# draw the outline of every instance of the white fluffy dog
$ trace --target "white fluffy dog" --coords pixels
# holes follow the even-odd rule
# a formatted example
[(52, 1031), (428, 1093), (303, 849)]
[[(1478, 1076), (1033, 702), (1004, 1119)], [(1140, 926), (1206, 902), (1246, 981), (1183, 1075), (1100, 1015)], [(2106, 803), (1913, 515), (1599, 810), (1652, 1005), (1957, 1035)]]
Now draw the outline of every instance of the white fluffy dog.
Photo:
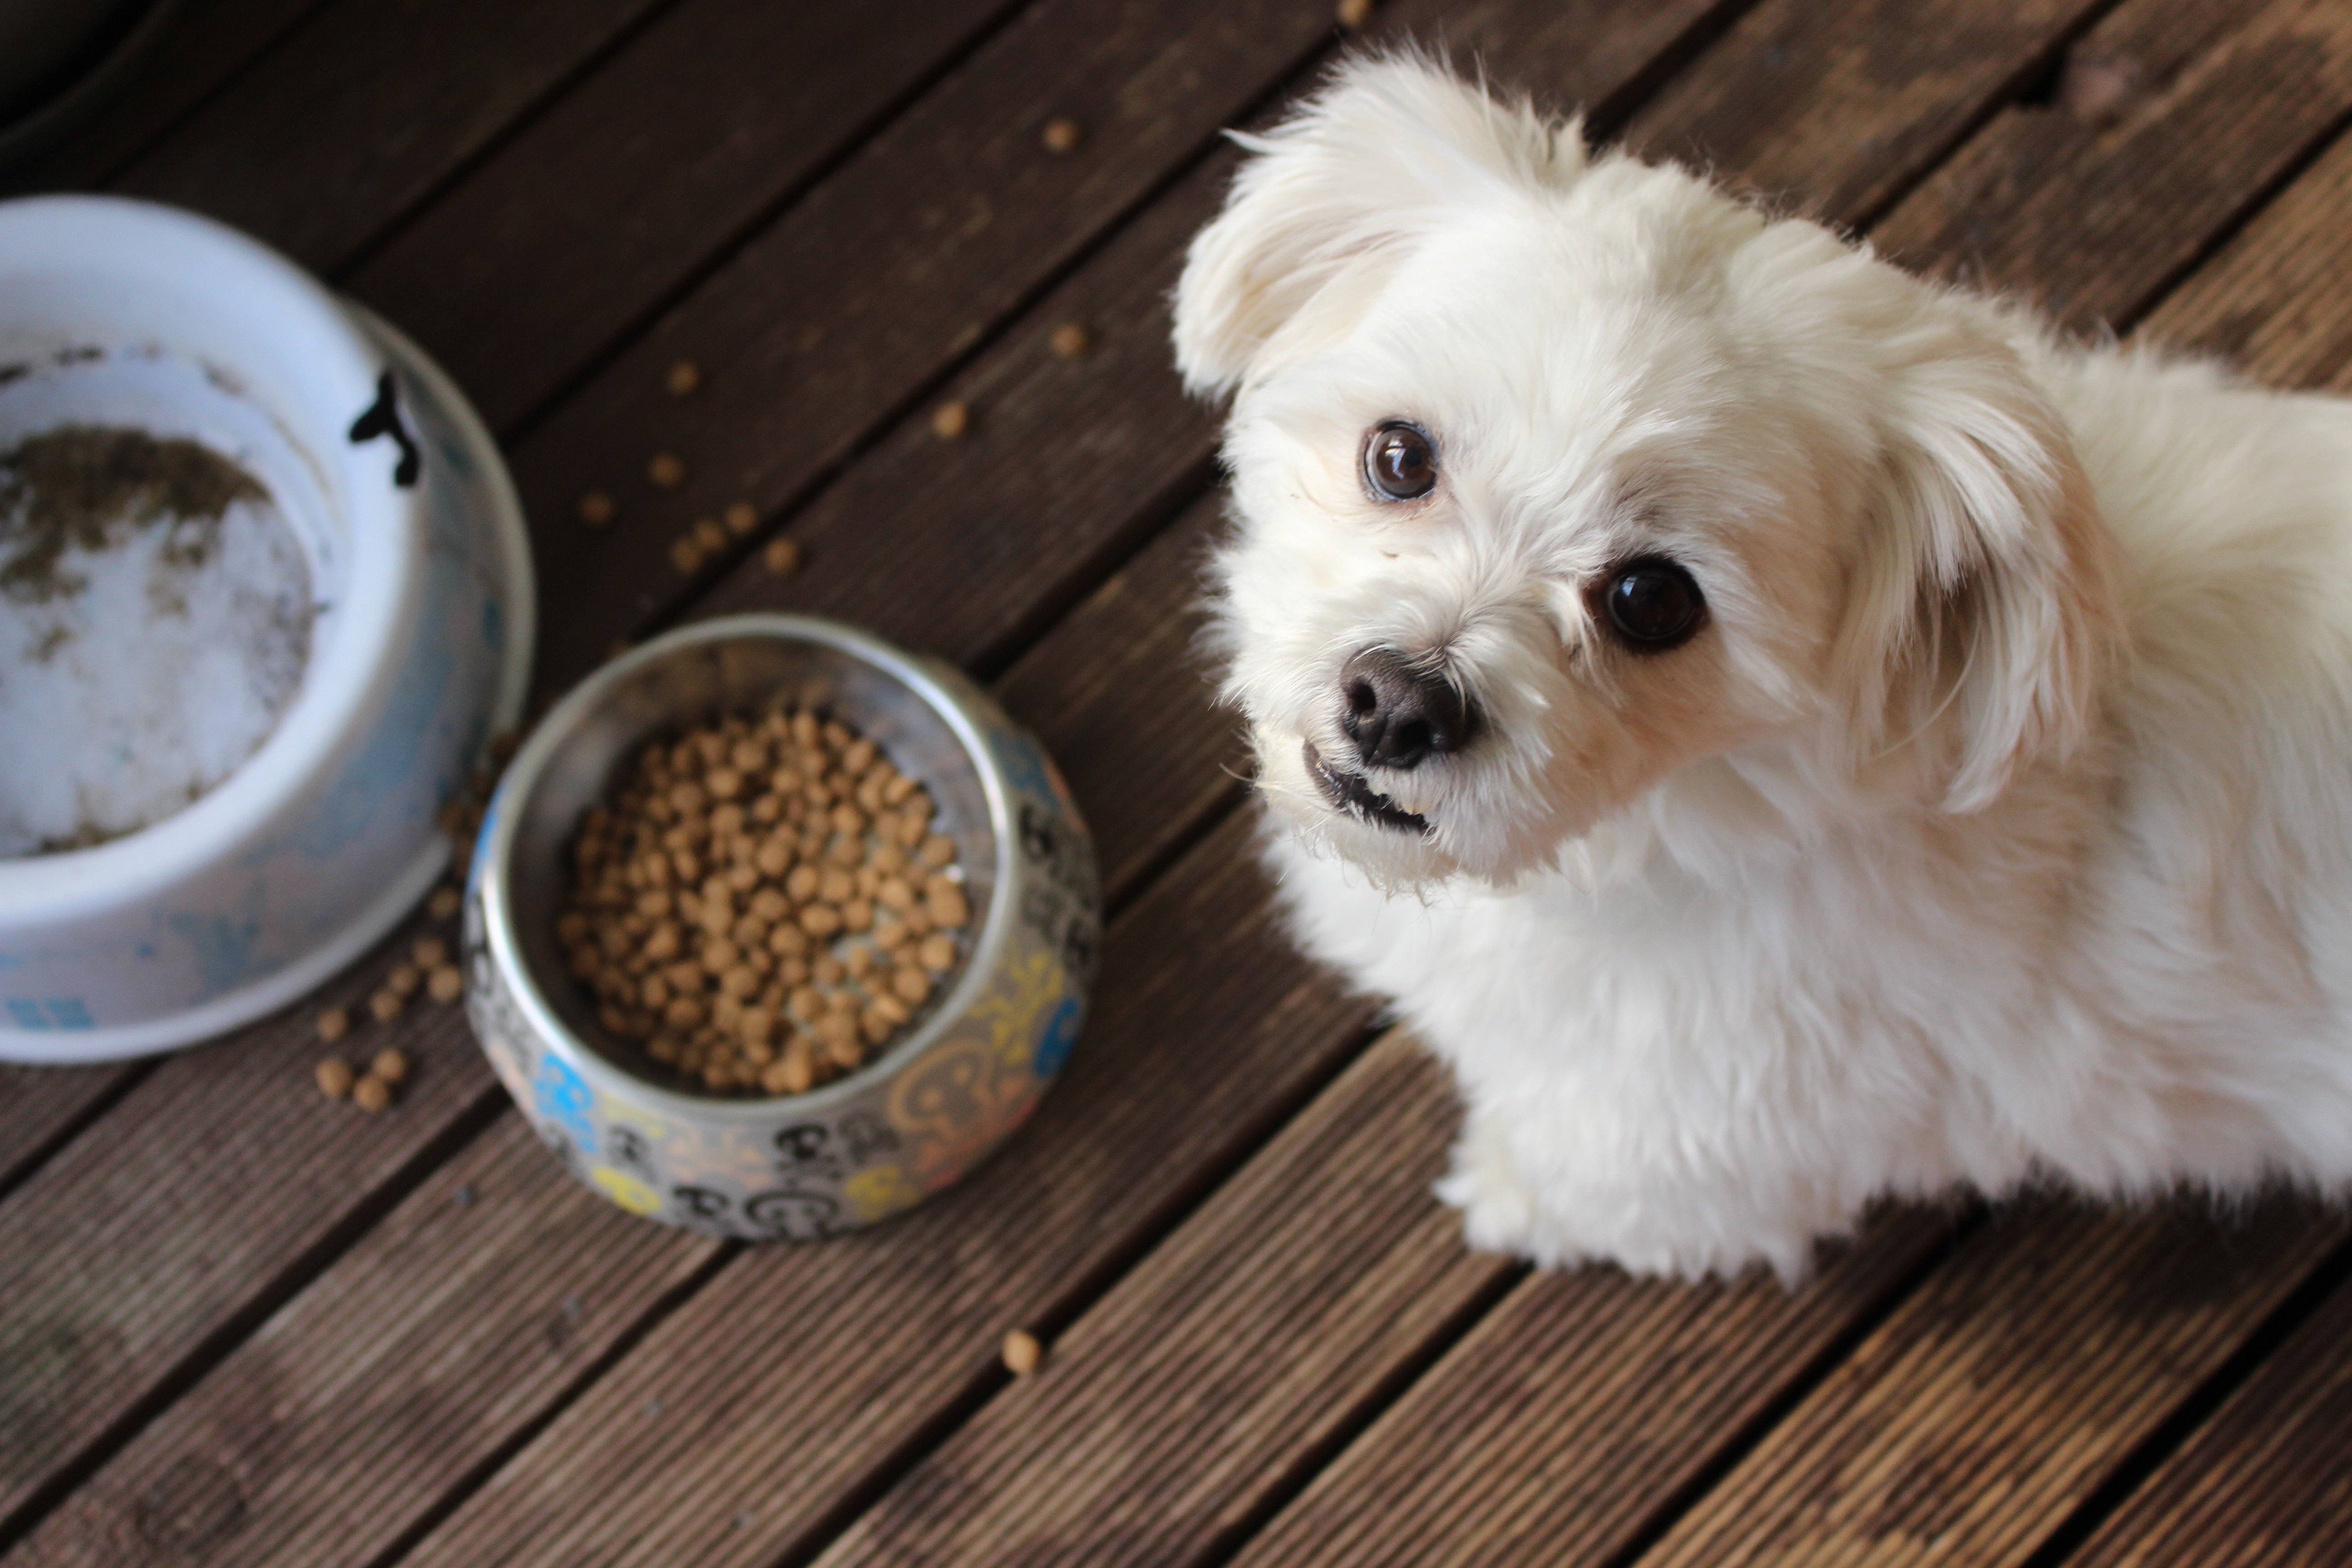
[(1874, 1196), (2058, 1177), (2105, 1193), (2352, 1177), (2352, 416), (2344, 402), (2251, 390), (2210, 367), (2064, 344), (2000, 304), (1916, 280), (1820, 226), (1755, 211), (1679, 169), (1588, 153), (1579, 133), (1409, 58), (1358, 61), (1288, 123), (1257, 139), (1221, 215), (1193, 241), (1176, 300), (1175, 353), (1192, 389), (1234, 393), (1225, 446), (1236, 523), (1214, 567), (1220, 643), (1280, 831), (1269, 850), (1302, 942), (1398, 1010), (1455, 1069), (1468, 1113), (1444, 1193), (1481, 1246), (1689, 1276), (1765, 1261), (1790, 1278)]

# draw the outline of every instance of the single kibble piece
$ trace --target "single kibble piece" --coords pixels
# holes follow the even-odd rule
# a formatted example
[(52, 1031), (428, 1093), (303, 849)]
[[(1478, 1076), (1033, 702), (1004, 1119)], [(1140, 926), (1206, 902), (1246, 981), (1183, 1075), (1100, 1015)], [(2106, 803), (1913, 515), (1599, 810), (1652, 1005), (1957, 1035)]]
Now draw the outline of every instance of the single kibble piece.
[(446, 921), (454, 918), (459, 911), (462, 905), (461, 896), (455, 888), (444, 886), (436, 889), (428, 903), (428, 912), (432, 919)]
[(797, 572), (802, 563), (802, 551), (797, 542), (788, 538), (779, 538), (770, 542), (763, 551), (763, 562), (770, 574), (779, 577), (790, 576)]
[(1076, 150), (1083, 141), (1084, 133), (1082, 127), (1075, 121), (1065, 117), (1057, 117), (1048, 121), (1042, 132), (1042, 143), (1048, 152), (1057, 154), (1066, 154)]
[(380, 1022), (388, 1023), (398, 1017), (403, 1009), (404, 1002), (400, 994), (389, 989), (380, 989), (371, 996), (369, 1004), (370, 1013)]
[(693, 537), (698, 545), (707, 553), (715, 553), (725, 548), (728, 542), (727, 532), (716, 520), (706, 518), (696, 521), (693, 530)]
[(393, 1098), (392, 1086), (380, 1078), (371, 1075), (360, 1079), (352, 1089), (352, 1100), (360, 1110), (372, 1115), (382, 1112), (391, 1105)]
[(445, 940), (437, 936), (426, 935), (418, 939), (413, 946), (412, 955), (415, 963), (428, 972), (440, 967), (447, 962), (448, 949)]
[(756, 529), (759, 520), (759, 510), (749, 502), (740, 500), (729, 504), (723, 510), (722, 520), (727, 529), (732, 533), (739, 536), (748, 535)]
[(323, 1042), (331, 1044), (342, 1038), (350, 1031), (351, 1022), (348, 1011), (342, 1006), (326, 1008), (319, 1016), (316, 1026), (318, 1037)]
[(1024, 1330), (1014, 1330), (1006, 1335), (1002, 1349), (1002, 1358), (1006, 1369), (1016, 1376), (1026, 1376), (1036, 1371), (1043, 1360), (1043, 1347), (1034, 1335)]
[(1361, 28), (1370, 21), (1375, 8), (1374, 0), (1337, 0), (1336, 16), (1340, 25), (1350, 29)]
[(934, 973), (943, 973), (954, 966), (957, 955), (955, 939), (944, 932), (935, 932), (921, 942), (917, 951), (921, 965)]
[(701, 376), (698, 366), (691, 361), (680, 360), (671, 365), (666, 378), (666, 385), (671, 395), (682, 397), (691, 395), (701, 384)]
[(434, 969), (427, 981), (427, 994), (436, 1002), (445, 1004), (456, 1002), (463, 995), (464, 981), (462, 972), (454, 965), (444, 964)]
[(404, 999), (414, 994), (421, 986), (424, 973), (415, 964), (404, 963), (395, 965), (386, 977), (383, 987)]
[(397, 1084), (404, 1080), (409, 1071), (409, 1063), (404, 1053), (396, 1047), (387, 1047), (379, 1051), (371, 1064), (371, 1075), (389, 1084)]
[(1075, 322), (1068, 322), (1055, 328), (1050, 335), (1050, 346), (1055, 354), (1066, 360), (1075, 360), (1084, 355), (1090, 346), (1090, 339), (1084, 327)]
[(939, 405), (932, 414), (931, 424), (934, 434), (940, 439), (952, 440), (961, 437), (968, 430), (971, 417), (968, 405), (959, 400), (951, 400)]
[(690, 532), (675, 540), (669, 547), (669, 557), (676, 570), (682, 574), (691, 574), (699, 569), (703, 559), (703, 552), (698, 542)]
[(647, 477), (655, 486), (667, 489), (674, 489), (682, 485), (686, 476), (685, 467), (680, 459), (669, 453), (658, 453), (650, 459), (647, 466)]
[(338, 1058), (330, 1058), (320, 1062), (315, 1070), (316, 1082), (320, 1090), (327, 1098), (340, 1100), (351, 1093), (354, 1081), (353, 1070), (348, 1063)]
[(615, 503), (611, 496), (602, 491), (589, 491), (581, 496), (578, 505), (579, 516), (583, 523), (593, 528), (601, 528), (611, 522), (615, 515)]

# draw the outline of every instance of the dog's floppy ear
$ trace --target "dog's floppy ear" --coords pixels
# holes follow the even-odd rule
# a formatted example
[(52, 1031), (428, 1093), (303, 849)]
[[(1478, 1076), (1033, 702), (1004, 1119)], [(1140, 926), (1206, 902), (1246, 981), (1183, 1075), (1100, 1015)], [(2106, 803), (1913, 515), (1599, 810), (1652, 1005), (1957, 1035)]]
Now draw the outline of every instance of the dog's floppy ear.
[(1962, 813), (1989, 805), (2024, 762), (2071, 753), (2090, 733), (2104, 680), (2123, 646), (2109, 537), (2065, 426), (1989, 312), (1937, 293), (1918, 323), (1886, 337), (1895, 354), (1877, 408), (1882, 449), (1838, 657), (1858, 722), (1853, 741), (1864, 754), (1912, 743), (1937, 749), (1946, 809)]
[(1337, 276), (1443, 224), (1483, 186), (1502, 183), (1528, 189), (1562, 184), (1584, 167), (1585, 154), (1579, 125), (1549, 121), (1524, 104), (1503, 104), (1422, 55), (1403, 52), (1359, 58), (1340, 67), (1326, 89), (1270, 133), (1233, 137), (1254, 154), (1239, 172), (1221, 215), (1193, 238), (1176, 293), (1173, 337), (1177, 364), (1190, 391), (1207, 396), (1239, 384), (1265, 345)]

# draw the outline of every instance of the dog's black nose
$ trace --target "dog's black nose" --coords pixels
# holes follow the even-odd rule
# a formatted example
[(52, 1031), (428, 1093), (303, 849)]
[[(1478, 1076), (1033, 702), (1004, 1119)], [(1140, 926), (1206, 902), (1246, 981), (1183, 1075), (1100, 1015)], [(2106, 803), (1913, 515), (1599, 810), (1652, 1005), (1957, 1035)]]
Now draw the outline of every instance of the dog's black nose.
[(1343, 704), (1340, 725), (1366, 765), (1411, 770), (1429, 756), (1453, 753), (1469, 742), (1474, 722), (1474, 712), (1461, 691), (1433, 668), (1418, 668), (1397, 651), (1376, 647), (1359, 653), (1342, 668), (1339, 681)]

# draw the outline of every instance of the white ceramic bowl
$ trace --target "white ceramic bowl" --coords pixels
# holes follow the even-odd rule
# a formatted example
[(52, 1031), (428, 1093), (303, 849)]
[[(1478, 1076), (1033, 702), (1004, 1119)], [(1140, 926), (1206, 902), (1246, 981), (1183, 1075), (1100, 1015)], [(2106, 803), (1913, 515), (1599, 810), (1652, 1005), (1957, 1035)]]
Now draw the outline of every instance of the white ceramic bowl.
[(137, 832), (89, 848), (0, 860), (0, 1060), (83, 1062), (178, 1047), (226, 1031), (289, 1002), (349, 962), (396, 922), (443, 871), (449, 850), (436, 820), (497, 731), (513, 726), (525, 699), (535, 616), (527, 539), (511, 484), (487, 431), (444, 374), (399, 334), (263, 247), (207, 219), (151, 204), (79, 195), (0, 203), (0, 450), (60, 423), (134, 423), (226, 452), (268, 486), (304, 547), (317, 610), (302, 685), (266, 742), (225, 781), (182, 810)]

